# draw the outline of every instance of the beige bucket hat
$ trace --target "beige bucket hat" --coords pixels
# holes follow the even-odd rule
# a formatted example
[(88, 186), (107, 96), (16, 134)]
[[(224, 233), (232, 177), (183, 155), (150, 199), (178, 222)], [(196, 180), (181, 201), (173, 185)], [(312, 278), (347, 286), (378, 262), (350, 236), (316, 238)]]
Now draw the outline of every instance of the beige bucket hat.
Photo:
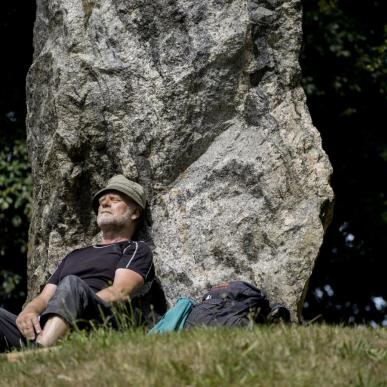
[(147, 200), (145, 191), (143, 187), (139, 184), (133, 181), (128, 179), (123, 175), (116, 175), (109, 179), (107, 185), (96, 193), (93, 198), (92, 204), (95, 212), (98, 213), (99, 199), (105, 192), (113, 190), (124, 194), (134, 201), (136, 203), (143, 209), (145, 209)]

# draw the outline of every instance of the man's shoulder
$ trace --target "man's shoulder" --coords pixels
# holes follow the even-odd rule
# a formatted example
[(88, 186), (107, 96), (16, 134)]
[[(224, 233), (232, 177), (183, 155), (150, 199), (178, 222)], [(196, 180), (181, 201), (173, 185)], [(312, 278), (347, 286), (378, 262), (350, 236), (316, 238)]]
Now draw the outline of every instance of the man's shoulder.
[(142, 240), (137, 240), (139, 241), (128, 241), (128, 242), (123, 251), (124, 254), (128, 254), (136, 252), (140, 252), (143, 254), (152, 254), (152, 252), (151, 248), (147, 242)]

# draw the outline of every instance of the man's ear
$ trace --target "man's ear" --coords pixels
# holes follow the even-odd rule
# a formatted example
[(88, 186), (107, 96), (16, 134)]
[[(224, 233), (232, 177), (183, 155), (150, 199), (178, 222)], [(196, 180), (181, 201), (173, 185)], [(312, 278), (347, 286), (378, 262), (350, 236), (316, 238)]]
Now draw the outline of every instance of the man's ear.
[(138, 220), (140, 218), (141, 214), (141, 213), (140, 209), (136, 207), (133, 212), (131, 216), (131, 219), (134, 221)]

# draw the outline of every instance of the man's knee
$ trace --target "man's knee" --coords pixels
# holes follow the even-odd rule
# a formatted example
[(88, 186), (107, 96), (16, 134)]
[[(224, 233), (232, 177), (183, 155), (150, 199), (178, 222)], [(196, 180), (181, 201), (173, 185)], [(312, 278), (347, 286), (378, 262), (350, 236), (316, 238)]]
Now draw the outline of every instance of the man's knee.
[(54, 295), (49, 301), (46, 309), (41, 316), (41, 324), (44, 325), (51, 316), (56, 315), (69, 323), (75, 319), (78, 309), (84, 304), (85, 296), (87, 293), (87, 284), (77, 276), (73, 275), (68, 275), (61, 280), (58, 285)]
[(61, 280), (58, 285), (58, 289), (65, 290), (63, 289), (70, 290), (75, 290), (83, 287), (86, 285), (84, 281), (82, 279), (75, 275), (68, 275)]
[(78, 276), (74, 275), (67, 275), (59, 282), (58, 286), (69, 286), (77, 284), (81, 282), (83, 282)]
[(83, 299), (87, 298), (89, 294), (93, 293), (93, 292), (87, 283), (77, 276), (75, 275), (68, 275), (62, 279), (59, 283), (54, 296), (53, 299), (56, 303), (58, 296), (62, 300), (70, 298), (71, 299), (79, 299), (77, 298)]
[(84, 281), (77, 276), (73, 275), (69, 275), (65, 277), (59, 282), (59, 283), (57, 288), (55, 294), (61, 297), (61, 298), (66, 296), (64, 295), (67, 295), (71, 297), (75, 296), (79, 296), (86, 293), (86, 289), (87, 285)]

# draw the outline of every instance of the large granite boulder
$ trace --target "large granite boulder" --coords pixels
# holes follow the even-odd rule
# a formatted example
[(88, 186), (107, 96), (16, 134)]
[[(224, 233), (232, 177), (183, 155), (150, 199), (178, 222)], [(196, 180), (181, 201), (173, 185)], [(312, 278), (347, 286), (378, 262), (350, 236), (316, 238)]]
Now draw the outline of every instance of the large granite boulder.
[(113, 174), (122, 173), (144, 185), (150, 196), (146, 235), (153, 244), (158, 272), (168, 299), (172, 302), (180, 295), (199, 297), (210, 285), (231, 279), (245, 279), (264, 289), (272, 301), (287, 304), (295, 321), (299, 317), (305, 291), (329, 221), (333, 196), (329, 183), (331, 167), (321, 145), (321, 139), (309, 116), (300, 82), (301, 75), (298, 59), (301, 42), (301, 10), (299, 0), (131, 0), (37, 0), (37, 15), (34, 34), (34, 59), (27, 78), (28, 142), (34, 182), (34, 209), (30, 232), (29, 279), (29, 297), (34, 296), (63, 255), (74, 247), (90, 243), (96, 238), (97, 231), (90, 203), (92, 194)]

